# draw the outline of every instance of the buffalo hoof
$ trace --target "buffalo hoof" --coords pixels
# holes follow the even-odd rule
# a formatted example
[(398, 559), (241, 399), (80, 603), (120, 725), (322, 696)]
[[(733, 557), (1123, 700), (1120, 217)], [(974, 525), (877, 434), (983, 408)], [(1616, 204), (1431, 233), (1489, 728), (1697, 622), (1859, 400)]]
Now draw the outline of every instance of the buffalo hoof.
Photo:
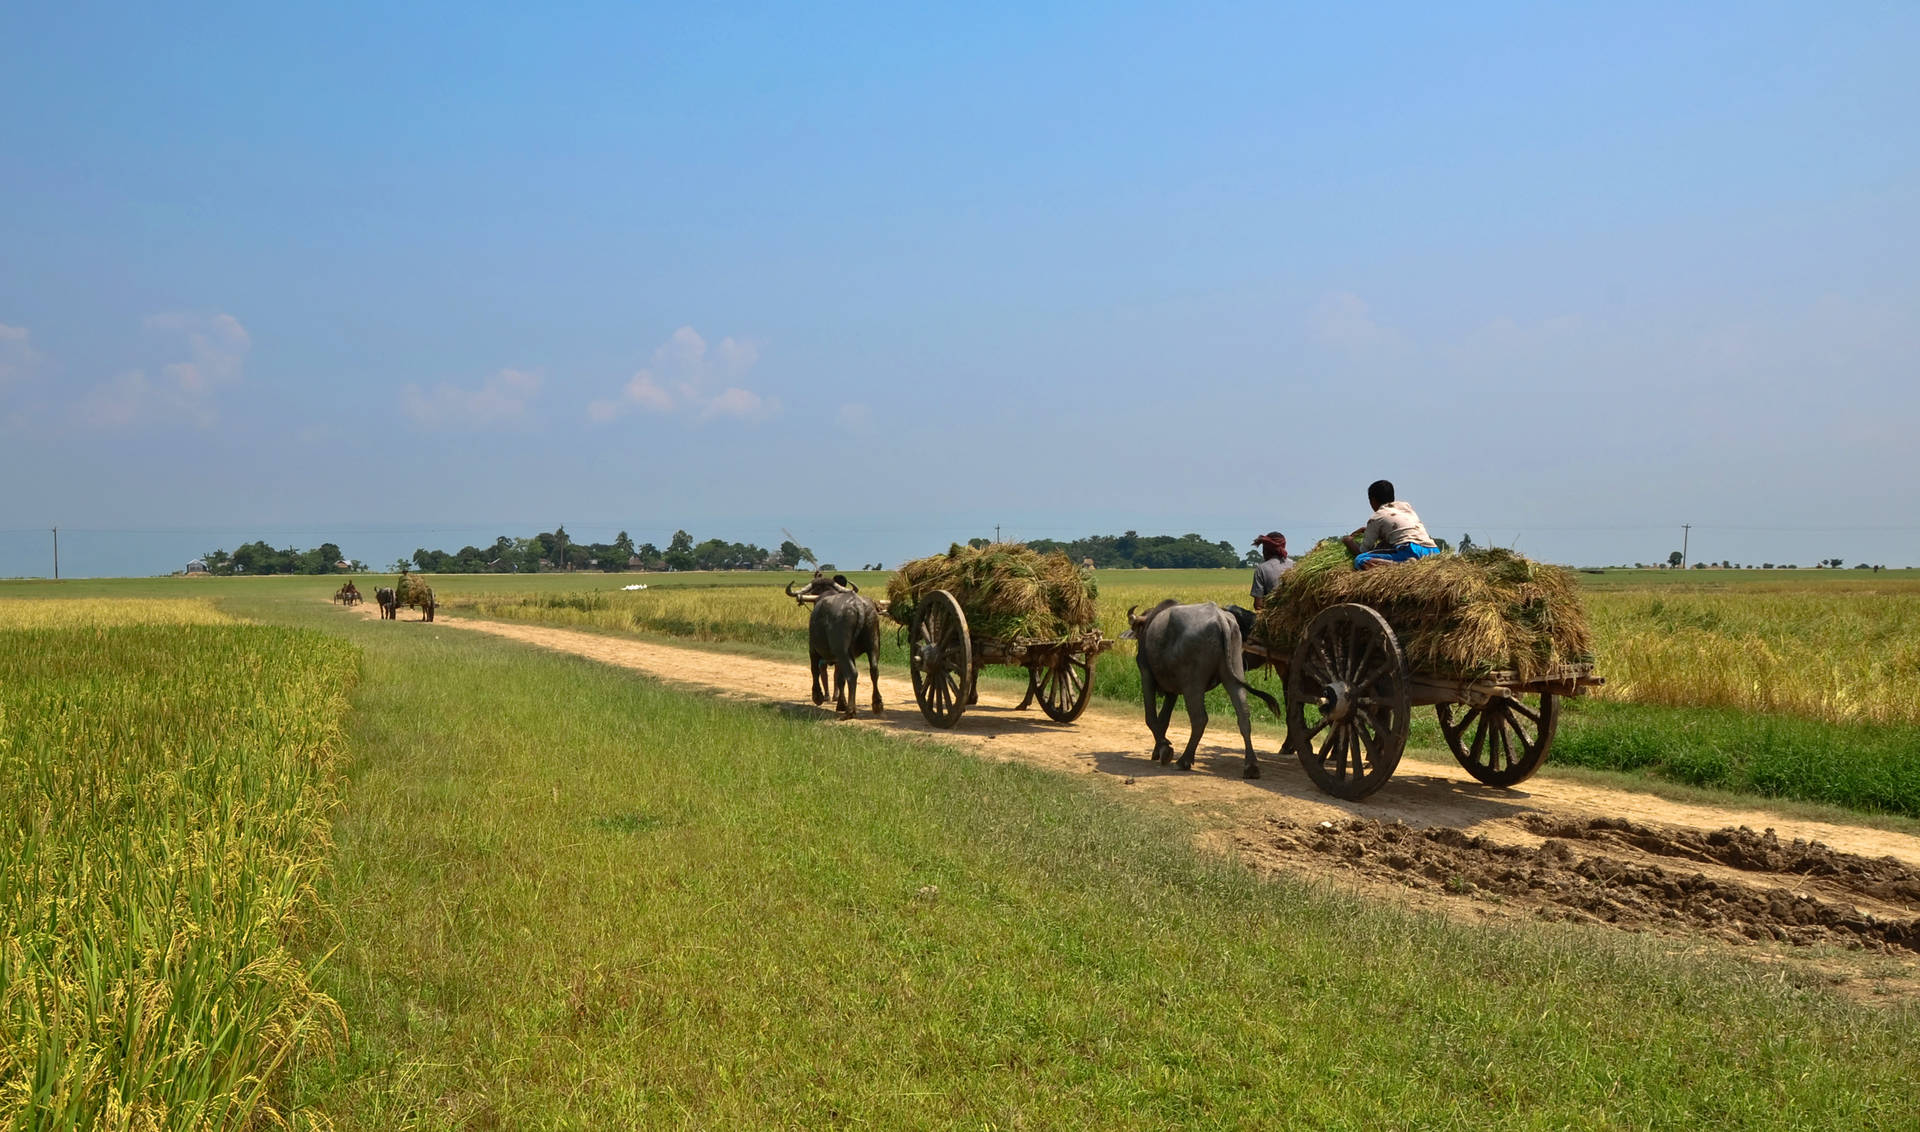
[(884, 705), (882, 701), (875, 697), (871, 704), (871, 712), (876, 715), (884, 713)]
[(812, 703), (817, 706), (823, 704), (826, 698), (824, 694), (815, 690), (812, 694)]
[(1159, 764), (1170, 764), (1174, 758), (1174, 749), (1169, 745), (1155, 747), (1151, 757)]
[(1180, 757), (1178, 763), (1179, 769), (1191, 771), (1194, 764), (1195, 758), (1192, 753), (1187, 753)]
[(1254, 764), (1248, 764), (1243, 771), (1243, 778), (1248, 779), (1256, 779), (1260, 777), (1261, 773), (1259, 767)]

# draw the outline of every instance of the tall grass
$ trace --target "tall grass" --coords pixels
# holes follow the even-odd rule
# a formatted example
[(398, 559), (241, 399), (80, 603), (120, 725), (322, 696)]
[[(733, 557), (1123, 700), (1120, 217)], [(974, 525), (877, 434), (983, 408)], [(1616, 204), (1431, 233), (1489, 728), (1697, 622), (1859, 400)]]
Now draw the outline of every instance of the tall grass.
[(1904, 593), (1759, 590), (1750, 588), (1735, 592), (1594, 592), (1588, 598), (1601, 666), (1609, 682), (1602, 692), (1605, 699), (1670, 706), (1719, 707), (1806, 717), (1836, 723), (1920, 723), (1920, 589)]
[[(40, 627), (0, 629), (0, 998), (0, 1127), (252, 1128), (307, 1120), (281, 1102), (284, 1071), (296, 1050), (323, 1050), (340, 1034), (344, 1019), (296, 958), (306, 933), (324, 914), (314, 886), (326, 865), (342, 715), (357, 672), (356, 650), (322, 634), (261, 626), (204, 624), (141, 625), (128, 603), (98, 602), (91, 611), (48, 602), (0, 605), (0, 622)], [(146, 617), (222, 621), (195, 604), (163, 603)], [(114, 627), (66, 627), (90, 618)]]
[(213, 625), (233, 623), (234, 618), (222, 612), (210, 600), (186, 598), (49, 598), (23, 601), (0, 601), (0, 629), (102, 629), (131, 625)]

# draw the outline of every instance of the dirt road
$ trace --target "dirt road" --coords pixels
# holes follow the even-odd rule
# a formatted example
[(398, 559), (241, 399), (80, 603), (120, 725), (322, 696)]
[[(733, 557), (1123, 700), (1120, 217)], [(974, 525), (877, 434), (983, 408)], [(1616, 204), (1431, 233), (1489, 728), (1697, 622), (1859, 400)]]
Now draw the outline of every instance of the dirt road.
[[(1389, 785), (1363, 803), (1345, 803), (1318, 792), (1294, 760), (1262, 752), (1263, 777), (1242, 779), (1242, 756), (1231, 718), (1213, 720), (1191, 773), (1157, 765), (1148, 758), (1150, 740), (1140, 715), (1092, 708), (1074, 725), (1055, 725), (1037, 710), (1013, 711), (1017, 696), (983, 692), (955, 730), (938, 731), (925, 724), (904, 676), (882, 672), (881, 688), (888, 710), (845, 724), (926, 737), (986, 755), (1064, 771), (1112, 776), (1147, 799), (1190, 808), (1201, 818), (1205, 842), (1265, 871), (1315, 878), (1458, 916), (1544, 918), (1596, 923), (1749, 949), (1756, 959), (1806, 964), (1850, 994), (1905, 999), (1920, 993), (1920, 837), (1855, 826), (1792, 819), (1765, 810), (1681, 804), (1645, 794), (1541, 777), (1507, 791), (1477, 784), (1444, 753), (1409, 751)], [(743, 656), (554, 628), (440, 616), (434, 627), (484, 632), (644, 672), (660, 680), (739, 700), (832, 714), (808, 703), (805, 663)]]

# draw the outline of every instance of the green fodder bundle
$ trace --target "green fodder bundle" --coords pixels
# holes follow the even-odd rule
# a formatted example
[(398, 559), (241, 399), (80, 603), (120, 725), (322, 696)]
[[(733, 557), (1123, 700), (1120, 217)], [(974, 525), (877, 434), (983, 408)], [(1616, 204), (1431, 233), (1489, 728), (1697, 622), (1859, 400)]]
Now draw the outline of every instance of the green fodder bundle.
[(952, 545), (947, 553), (905, 562), (888, 583), (889, 617), (903, 625), (911, 624), (918, 601), (934, 590), (945, 589), (959, 601), (974, 636), (1057, 639), (1092, 629), (1095, 622), (1096, 585), (1091, 577), (1062, 553), (1043, 554), (1017, 543), (996, 543), (981, 547)]
[(432, 599), (433, 592), (430, 586), (423, 580), (409, 573), (402, 573), (396, 583), (395, 596), (399, 604), (407, 606), (423, 606)]
[(1257, 633), (1269, 645), (1290, 651), (1315, 615), (1332, 605), (1358, 602), (1376, 609), (1394, 629), (1411, 670), (1447, 675), (1474, 676), (1504, 669), (1528, 680), (1560, 664), (1591, 661), (1591, 631), (1571, 573), (1500, 548), (1443, 554), (1366, 571), (1352, 569), (1352, 555), (1336, 540), (1324, 540), (1284, 575), (1280, 589), (1259, 614)]

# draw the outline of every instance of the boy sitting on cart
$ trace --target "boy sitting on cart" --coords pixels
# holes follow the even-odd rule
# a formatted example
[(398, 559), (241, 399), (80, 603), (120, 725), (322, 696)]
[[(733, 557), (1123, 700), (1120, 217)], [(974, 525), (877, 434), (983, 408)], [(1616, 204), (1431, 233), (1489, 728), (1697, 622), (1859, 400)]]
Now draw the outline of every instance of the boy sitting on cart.
[(1383, 479), (1373, 482), (1368, 489), (1368, 501), (1374, 512), (1365, 526), (1342, 539), (1348, 550), (1355, 554), (1354, 569), (1371, 569), (1390, 564), (1409, 561), (1439, 553), (1438, 548), (1410, 504), (1396, 500), (1394, 484)]

